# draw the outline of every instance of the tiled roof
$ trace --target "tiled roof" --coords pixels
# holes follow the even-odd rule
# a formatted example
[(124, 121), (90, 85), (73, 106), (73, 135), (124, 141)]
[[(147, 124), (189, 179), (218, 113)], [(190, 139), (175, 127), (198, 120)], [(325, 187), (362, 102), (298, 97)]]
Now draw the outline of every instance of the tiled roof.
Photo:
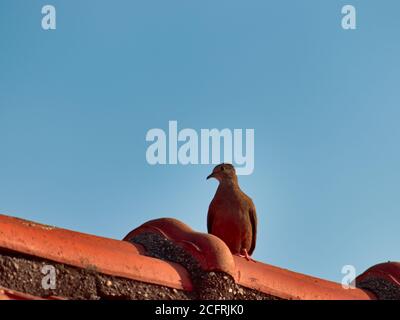
[[(344, 289), (340, 284), (287, 270), (259, 262), (248, 261), (242, 258), (232, 255), (223, 241), (212, 235), (196, 232), (181, 222), (174, 219), (161, 219), (150, 221), (130, 232), (122, 241), (61, 229), (7, 216), (0, 214), (0, 252), (11, 252), (38, 259), (43, 259), (80, 269), (90, 269), (100, 274), (137, 281), (141, 283), (155, 285), (193, 294), (189, 297), (204, 297), (204, 295), (195, 295), (197, 291), (205, 290), (204, 277), (197, 277), (198, 272), (217, 277), (222, 274), (222, 281), (233, 281), (233, 293), (246, 291), (244, 298), (259, 296), (282, 299), (346, 299), (369, 300), (387, 296), (378, 294), (383, 290), (381, 285), (379, 291), (374, 291), (373, 282), (365, 281), (368, 277), (376, 279), (377, 274), (392, 286), (390, 290), (400, 290), (399, 278), (400, 268), (399, 263), (377, 265), (358, 278), (369, 285), (355, 289)], [(17, 293), (13, 288), (1, 288), (3, 285), (0, 280), (0, 299), (30, 299), (35, 297), (26, 292)], [(233, 297), (231, 288), (225, 292), (217, 292), (222, 297)], [(214, 290), (224, 291), (225, 285), (215, 285)], [(215, 292), (210, 297), (215, 298)]]

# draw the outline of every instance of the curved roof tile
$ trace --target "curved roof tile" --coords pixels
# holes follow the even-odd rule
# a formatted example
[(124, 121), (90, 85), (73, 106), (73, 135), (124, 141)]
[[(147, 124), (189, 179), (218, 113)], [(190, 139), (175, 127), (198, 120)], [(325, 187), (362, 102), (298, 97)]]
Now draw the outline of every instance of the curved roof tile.
[(0, 215), (0, 248), (6, 249), (82, 268), (90, 268), (106, 274), (151, 283), (164, 285), (177, 289), (192, 290), (192, 285), (188, 271), (178, 264), (148, 257), (143, 255), (144, 249), (139, 245), (135, 245), (122, 241), (100, 237), (53, 227), (7, 216)]

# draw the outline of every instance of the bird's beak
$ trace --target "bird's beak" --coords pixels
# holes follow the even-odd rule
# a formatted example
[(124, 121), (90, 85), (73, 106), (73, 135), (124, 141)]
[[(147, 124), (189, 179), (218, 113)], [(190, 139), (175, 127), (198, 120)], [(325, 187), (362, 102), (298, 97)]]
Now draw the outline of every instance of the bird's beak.
[(208, 176), (207, 176), (206, 180), (207, 178), (207, 180), (215, 176), (213, 176), (213, 173), (212, 173)]

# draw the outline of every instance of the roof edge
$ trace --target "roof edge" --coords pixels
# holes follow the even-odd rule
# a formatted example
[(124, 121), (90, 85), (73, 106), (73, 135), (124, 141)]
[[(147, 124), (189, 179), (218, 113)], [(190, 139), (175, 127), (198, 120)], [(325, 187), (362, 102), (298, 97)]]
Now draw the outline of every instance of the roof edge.
[(22, 253), (81, 268), (92, 269), (105, 274), (166, 286), (173, 288), (191, 291), (193, 288), (189, 274), (181, 265), (145, 256), (143, 247), (122, 241), (52, 227), (17, 218), (0, 215), (0, 248)]

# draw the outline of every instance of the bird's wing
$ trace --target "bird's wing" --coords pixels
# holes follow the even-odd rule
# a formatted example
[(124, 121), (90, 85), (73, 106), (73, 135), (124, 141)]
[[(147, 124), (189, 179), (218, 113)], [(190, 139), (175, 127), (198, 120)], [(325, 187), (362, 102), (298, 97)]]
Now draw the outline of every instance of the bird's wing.
[(207, 227), (208, 233), (211, 233), (212, 229), (213, 220), (214, 220), (215, 211), (216, 211), (213, 204), (214, 202), (213, 200), (210, 204), (208, 211), (207, 220)]
[(252, 230), (252, 240), (250, 249), (248, 253), (250, 255), (252, 254), (254, 250), (256, 245), (257, 229), (257, 219), (256, 210), (254, 206), (255, 205), (251, 206), (249, 210), (249, 214)]

